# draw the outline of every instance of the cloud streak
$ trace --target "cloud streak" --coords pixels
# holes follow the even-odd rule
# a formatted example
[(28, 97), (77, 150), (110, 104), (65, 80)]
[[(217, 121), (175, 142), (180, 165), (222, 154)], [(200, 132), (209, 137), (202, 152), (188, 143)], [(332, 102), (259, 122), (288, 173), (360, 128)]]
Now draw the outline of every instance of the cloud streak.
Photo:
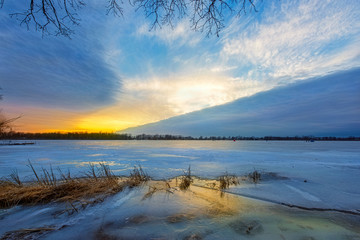
[[(234, 34), (227, 35), (223, 41), (222, 58), (232, 62), (236, 62), (240, 65), (245, 65), (253, 69), (250, 74), (257, 71), (262, 72), (264, 78), (276, 79), (287, 78), (291, 80), (326, 74), (330, 72), (360, 66), (360, 49), (356, 47), (359, 43), (360, 24), (358, 17), (360, 7), (353, 1), (340, 2), (334, 1), (281, 1), (281, 7), (269, 6), (274, 10), (264, 13), (261, 20), (252, 22), (243, 29), (239, 35), (237, 31), (227, 29)], [(233, 23), (232, 28), (238, 28)]]
[[(87, 28), (78, 29), (72, 40), (66, 39), (60, 37), (46, 36), (42, 38), (40, 33), (28, 31), (23, 27), (14, 24), (14, 20), (2, 12), (0, 27), (1, 39), (0, 51), (1, 55), (0, 61), (1, 85), (7, 100), (18, 103), (34, 104), (38, 106), (79, 110), (95, 108), (112, 103), (114, 100), (113, 96), (121, 86), (121, 81), (108, 64), (102, 59), (105, 48), (101, 31), (97, 31), (91, 38), (87, 37), (95, 27), (101, 25), (96, 19), (90, 19), (86, 14), (82, 19), (87, 22)], [(10, 10), (12, 6), (10, 2), (5, 4)]]
[(203, 36), (200, 34), (190, 30), (190, 22), (186, 19), (182, 19), (184, 20), (178, 22), (174, 27), (168, 25), (160, 28), (160, 27), (152, 31), (149, 23), (145, 23), (138, 27), (136, 33), (140, 37), (144, 36), (149, 37), (153, 37), (157, 38), (169, 46), (174, 47), (180, 47), (186, 45), (191, 47), (195, 47), (202, 40)]

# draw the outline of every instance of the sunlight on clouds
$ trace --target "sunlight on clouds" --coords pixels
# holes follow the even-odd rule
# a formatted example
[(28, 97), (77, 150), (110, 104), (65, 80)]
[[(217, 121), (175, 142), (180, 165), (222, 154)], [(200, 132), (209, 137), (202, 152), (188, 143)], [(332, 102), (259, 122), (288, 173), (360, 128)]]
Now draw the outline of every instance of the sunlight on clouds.
[[(360, 7), (356, 6), (352, 3), (344, 3), (340, 4), (333, 1), (319, 1), (302, 1), (298, 2), (298, 6), (294, 8), (294, 2), (285, 1), (281, 3), (281, 9), (276, 9), (267, 14), (264, 20), (260, 23), (255, 22), (243, 30), (240, 34), (236, 33), (223, 40), (224, 44), (222, 52), (222, 56), (232, 61), (236, 61), (240, 64), (251, 65), (255, 67), (261, 67), (264, 71), (268, 71), (267, 76), (271, 78), (278, 78), (287, 77), (291, 80), (297, 78), (304, 78), (317, 75), (325, 74), (332, 71), (345, 69), (360, 65), (359, 60), (360, 51), (359, 47), (354, 47), (358, 42), (359, 37), (349, 40), (351, 36), (359, 34), (360, 24), (359, 17)], [(348, 45), (353, 51), (348, 51)]]
[(214, 67), (210, 69), (211, 71), (216, 73), (221, 72), (225, 72), (233, 70), (239, 67), (237, 66), (217, 66), (215, 67)]
[(241, 79), (211, 74), (206, 75), (190, 76), (187, 75), (172, 77), (154, 77), (147, 79), (124, 79), (122, 90), (118, 97), (118, 102), (110, 106), (85, 114), (74, 121), (76, 129), (84, 131), (118, 131), (127, 128), (141, 125), (169, 118), (178, 115), (229, 102), (241, 97), (248, 96), (271, 87), (263, 83)]
[(109, 116), (104, 115), (100, 114), (92, 115), (83, 117), (76, 122), (76, 128), (82, 131), (90, 131), (99, 132), (97, 131), (113, 132), (133, 126), (134, 126), (134, 122), (127, 121), (123, 121), (116, 116), (118, 114), (114, 113), (113, 113)]
[(207, 74), (205, 75), (177, 76), (165, 78), (154, 77), (145, 81), (142, 79), (129, 79), (124, 81), (124, 90), (126, 94), (136, 96), (144, 100), (144, 103), (151, 101), (160, 106), (166, 106), (169, 112), (173, 115), (182, 114), (226, 103), (234, 100), (238, 98), (251, 95), (259, 91), (268, 89), (269, 87), (260, 82), (247, 80), (212, 74)]

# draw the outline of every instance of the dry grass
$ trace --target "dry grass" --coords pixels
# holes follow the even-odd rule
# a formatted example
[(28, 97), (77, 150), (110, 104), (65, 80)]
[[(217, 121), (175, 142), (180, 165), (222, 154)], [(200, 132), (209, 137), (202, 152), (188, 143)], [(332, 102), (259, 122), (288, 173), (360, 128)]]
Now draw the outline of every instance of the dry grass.
[(252, 171), (254, 172), (248, 174), (248, 179), (254, 183), (259, 183), (259, 182), (261, 179), (261, 174), (256, 170)]
[(21, 182), (17, 172), (13, 172), (10, 178), (0, 181), (0, 208), (6, 208), (21, 204), (22, 205), (30, 205), (54, 202), (68, 202), (73, 209), (77, 211), (73, 203), (92, 203), (101, 201), (105, 197), (123, 190), (124, 188), (138, 186), (149, 178), (144, 172), (141, 167), (135, 167), (130, 176), (127, 180), (122, 180), (118, 177), (114, 176), (108, 166), (104, 164), (99, 164), (99, 166), (90, 165), (90, 169), (86, 178), (71, 178), (70, 173), (66, 175), (60, 171), (61, 179), (57, 180), (51, 167), (49, 171), (42, 167), (42, 175), (38, 174), (34, 167), (29, 163), (32, 170), (36, 178), (35, 182), (25, 184)]
[(219, 177), (219, 188), (220, 190), (227, 189), (232, 185), (238, 185), (239, 183), (239, 179), (234, 175), (230, 175), (226, 172), (225, 174)]
[[(34, 175), (35, 181), (30, 183), (25, 183), (21, 181), (17, 171), (13, 171), (7, 179), (0, 180), (0, 208), (8, 208), (17, 205), (30, 205), (47, 203), (52, 202), (67, 202), (72, 212), (77, 212), (79, 207), (83, 207), (89, 204), (103, 201), (105, 197), (121, 191), (125, 188), (137, 187), (150, 180), (150, 178), (141, 166), (134, 166), (134, 169), (130, 172), (130, 176), (126, 178), (121, 178), (114, 175), (107, 164), (101, 163), (97, 165), (90, 164), (84, 178), (72, 178), (69, 172), (65, 174), (58, 168), (59, 175), (57, 179), (51, 166), (48, 170), (43, 168), (39, 171), (36, 170), (30, 161), (29, 166), (32, 170)], [(220, 190), (226, 189), (230, 186), (239, 184), (239, 178), (234, 175), (230, 175), (226, 173), (218, 179), (217, 183), (212, 183), (214, 189), (217, 184)], [(181, 190), (188, 190), (194, 180), (191, 174), (191, 169), (189, 165), (183, 176), (179, 177), (180, 181), (178, 186), (176, 177), (176, 185)], [(166, 181), (164, 186), (149, 186), (149, 191), (145, 195), (143, 199), (151, 198), (155, 192), (162, 191), (172, 193), (170, 183)], [(259, 182), (261, 178), (261, 174), (257, 170), (247, 175), (247, 179), (255, 183)]]
[(190, 165), (187, 171), (184, 171), (184, 176), (181, 177), (180, 180), (181, 181), (179, 185), (179, 188), (182, 190), (187, 190), (190, 186), (193, 181), (191, 175), (191, 170)]
[(134, 169), (131, 171), (130, 176), (127, 182), (127, 184), (129, 187), (133, 187), (138, 186), (144, 183), (145, 182), (149, 181), (150, 179), (149, 175), (144, 171), (140, 165), (137, 167), (138, 166), (134, 166)]

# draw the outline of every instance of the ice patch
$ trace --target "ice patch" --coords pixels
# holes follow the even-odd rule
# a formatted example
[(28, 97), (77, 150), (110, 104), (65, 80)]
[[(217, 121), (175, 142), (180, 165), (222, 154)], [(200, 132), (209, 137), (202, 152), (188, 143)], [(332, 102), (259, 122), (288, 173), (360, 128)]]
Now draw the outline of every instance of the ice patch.
[(107, 156), (107, 154), (90, 154), (86, 156), (92, 157), (105, 156)]
[(187, 156), (178, 155), (170, 154), (149, 154), (150, 157), (164, 157), (179, 158), (193, 159), (197, 159), (199, 157)]
[(115, 207), (119, 207), (125, 203), (127, 201), (133, 197), (135, 193), (135, 191), (130, 191), (129, 193), (117, 200), (116, 201), (113, 205)]
[(299, 194), (304, 198), (308, 200), (317, 202), (321, 202), (321, 200), (315, 196), (307, 192), (305, 192), (299, 189), (289, 185), (285, 184), (284, 185), (289, 188), (295, 192)]

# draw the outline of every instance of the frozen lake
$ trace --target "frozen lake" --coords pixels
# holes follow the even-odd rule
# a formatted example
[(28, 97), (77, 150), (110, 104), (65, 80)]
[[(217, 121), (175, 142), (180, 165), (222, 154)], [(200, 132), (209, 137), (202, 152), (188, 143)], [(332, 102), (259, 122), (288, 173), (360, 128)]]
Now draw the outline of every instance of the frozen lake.
[(240, 175), (245, 175), (255, 170), (265, 173), (276, 173), (277, 178), (266, 178), (259, 184), (243, 184), (232, 188), (228, 191), (272, 200), (315, 207), (337, 208), (346, 209), (359, 209), (360, 199), (360, 142), (321, 141), (317, 142), (293, 141), (153, 141), (81, 141), (61, 140), (57, 141), (36, 141), (36, 145), (14, 146), (0, 146), (0, 177), (8, 176), (13, 170), (17, 170), (24, 181), (34, 179), (31, 170), (27, 165), (29, 159), (36, 169), (47, 168), (51, 166), (55, 169), (59, 168), (63, 171), (69, 170), (75, 176), (84, 175), (90, 163), (106, 162), (117, 175), (128, 175), (133, 166), (140, 164), (153, 179), (165, 179), (183, 174), (184, 170), (190, 165), (194, 175), (205, 178), (215, 178), (225, 173)]
[[(73, 176), (83, 176), (89, 165), (104, 162), (118, 175), (128, 175), (133, 166), (140, 164), (153, 179), (166, 179), (181, 175), (191, 165), (192, 174), (202, 178), (214, 179), (226, 173), (244, 176), (255, 170), (261, 172), (262, 180), (256, 184), (245, 181), (227, 190), (229, 194), (224, 197), (218, 197), (219, 192), (194, 184), (188, 192), (175, 191), (171, 194), (162, 191), (146, 201), (143, 196), (147, 191), (147, 187), (119, 193), (96, 205), (71, 215), (62, 214), (58, 217), (58, 212), (69, 206), (60, 204), (28, 207), (16, 207), (6, 210), (0, 210), (0, 236), (10, 231), (40, 227), (45, 229), (44, 239), (135, 239), (233, 239), (328, 239), (360, 239), (359, 219), (360, 211), (360, 142), (317, 142), (287, 141), (105, 141), (36, 141), (36, 145), (12, 146), (0, 146), (0, 176), (5, 177), (15, 170), (19, 172), (21, 179), (30, 181), (34, 178), (28, 164), (28, 159), (38, 171), (43, 167), (70, 171)], [(333, 209), (350, 211), (356, 214), (347, 214), (335, 211), (315, 212), (290, 208), (273, 203), (293, 204), (309, 208)], [(255, 230), (254, 235), (248, 235), (244, 226), (250, 224)]]

